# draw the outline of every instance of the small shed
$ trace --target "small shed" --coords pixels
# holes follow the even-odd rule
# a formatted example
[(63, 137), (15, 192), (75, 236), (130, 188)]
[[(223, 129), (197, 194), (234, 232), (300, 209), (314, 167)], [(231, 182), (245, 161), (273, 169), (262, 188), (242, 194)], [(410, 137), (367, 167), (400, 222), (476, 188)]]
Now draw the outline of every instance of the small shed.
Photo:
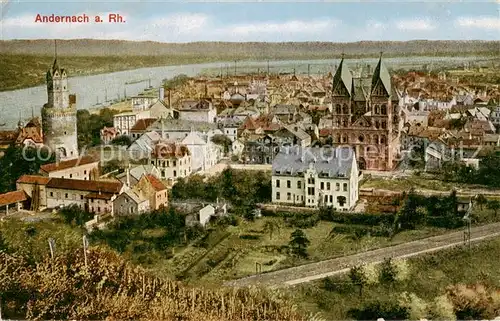
[(2, 194), (0, 194), (0, 208), (5, 208), (5, 214), (8, 215), (9, 213), (9, 208), (14, 208), (18, 211), (24, 208), (29, 208), (28, 204), (28, 198), (27, 194), (23, 191), (11, 191), (13, 192), (9, 192)]

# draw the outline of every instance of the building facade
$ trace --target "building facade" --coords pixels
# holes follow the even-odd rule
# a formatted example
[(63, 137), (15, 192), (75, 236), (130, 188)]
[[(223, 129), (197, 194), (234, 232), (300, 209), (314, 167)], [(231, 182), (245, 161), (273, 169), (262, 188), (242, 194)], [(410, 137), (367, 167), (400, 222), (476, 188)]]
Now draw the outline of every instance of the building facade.
[(70, 159), (78, 157), (77, 129), (76, 106), (76, 96), (69, 94), (67, 75), (65, 69), (59, 67), (56, 57), (52, 66), (46, 74), (48, 101), (43, 107), (41, 111), (43, 136), (44, 144), (48, 146), (56, 155), (59, 159)]
[(50, 177), (89, 180), (98, 178), (99, 165), (99, 161), (94, 159), (89, 156), (83, 156), (83, 157), (75, 159), (65, 161), (42, 165), (40, 168), (40, 174)]
[(401, 112), (398, 105), (399, 99), (398, 95), (392, 84), (391, 76), (380, 58), (371, 78), (355, 78), (342, 60), (333, 78), (332, 87), (332, 140), (335, 145), (348, 145), (354, 148), (360, 170), (391, 170), (395, 165), (395, 160), (400, 148)]
[(276, 155), (272, 167), (272, 202), (284, 204), (311, 207), (330, 206), (338, 210), (346, 211), (354, 207), (359, 197), (358, 186), (359, 179), (357, 161), (353, 149), (348, 147), (336, 148), (301, 148), (297, 146), (289, 148), (284, 148)]
[(178, 178), (183, 178), (189, 176), (192, 170), (191, 166), (192, 162), (191, 158), (191, 154), (188, 148), (184, 145), (167, 142), (158, 142), (155, 147), (150, 160), (150, 164), (155, 166), (160, 172), (160, 178), (167, 181), (168, 185), (172, 186)]

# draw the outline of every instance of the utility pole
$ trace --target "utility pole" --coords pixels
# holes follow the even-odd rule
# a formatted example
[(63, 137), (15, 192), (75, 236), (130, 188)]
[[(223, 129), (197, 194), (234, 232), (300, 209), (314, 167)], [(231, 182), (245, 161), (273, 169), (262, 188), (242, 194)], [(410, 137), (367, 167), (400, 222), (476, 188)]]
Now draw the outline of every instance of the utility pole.
[(471, 248), (471, 214), (473, 206), (473, 200), (478, 196), (476, 195), (475, 197), (470, 200), (468, 209), (467, 209), (466, 213), (463, 218), (466, 224), (466, 228), (464, 232), (464, 245), (467, 244), (470, 252)]
[(88, 265), (87, 257), (88, 241), (86, 236), (84, 234), (83, 236), (83, 245), (84, 257), (85, 265), (86, 269)]
[(234, 63), (234, 74), (236, 77), (237, 71), (237, 60), (235, 60)]

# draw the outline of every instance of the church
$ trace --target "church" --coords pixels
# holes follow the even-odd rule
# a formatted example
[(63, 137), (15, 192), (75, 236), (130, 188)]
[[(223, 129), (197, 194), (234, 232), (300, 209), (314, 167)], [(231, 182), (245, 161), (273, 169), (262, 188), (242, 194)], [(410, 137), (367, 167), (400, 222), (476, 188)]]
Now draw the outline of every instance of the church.
[(396, 90), (393, 86), (390, 75), (382, 60), (382, 55), (371, 77), (362, 77), (355, 78), (352, 73), (345, 64), (343, 57), (333, 78), (332, 87), (332, 140), (334, 145), (349, 145), (355, 150), (359, 170), (392, 170), (396, 164), (396, 159), (400, 149), (401, 112), (399, 106), (399, 98)]
[(52, 152), (56, 153), (57, 158), (63, 160), (78, 158), (77, 128), (76, 107), (76, 96), (69, 94), (68, 82), (66, 70), (60, 67), (57, 61), (57, 55), (52, 66), (48, 71), (46, 75), (48, 101), (43, 107), (41, 112), (44, 143)]

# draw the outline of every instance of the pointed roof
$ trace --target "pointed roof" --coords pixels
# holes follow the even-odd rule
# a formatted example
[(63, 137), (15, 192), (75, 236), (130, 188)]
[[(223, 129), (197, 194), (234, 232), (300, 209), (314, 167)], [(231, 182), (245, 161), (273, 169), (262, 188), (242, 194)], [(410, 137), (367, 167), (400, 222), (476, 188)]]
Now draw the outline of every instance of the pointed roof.
[(348, 68), (344, 65), (344, 57), (342, 57), (342, 59), (338, 68), (335, 73), (334, 78), (333, 76), (332, 88), (335, 89), (338, 83), (342, 82), (350, 95), (351, 95), (352, 81), (352, 75)]
[(377, 65), (374, 71), (374, 73), (372, 79), (372, 83), (371, 90), (373, 91), (376, 86), (379, 82), (380, 81), (384, 87), (387, 93), (390, 95), (392, 91), (391, 84), (391, 78), (389, 73), (382, 60), (382, 53), (381, 53), (378, 64)]

